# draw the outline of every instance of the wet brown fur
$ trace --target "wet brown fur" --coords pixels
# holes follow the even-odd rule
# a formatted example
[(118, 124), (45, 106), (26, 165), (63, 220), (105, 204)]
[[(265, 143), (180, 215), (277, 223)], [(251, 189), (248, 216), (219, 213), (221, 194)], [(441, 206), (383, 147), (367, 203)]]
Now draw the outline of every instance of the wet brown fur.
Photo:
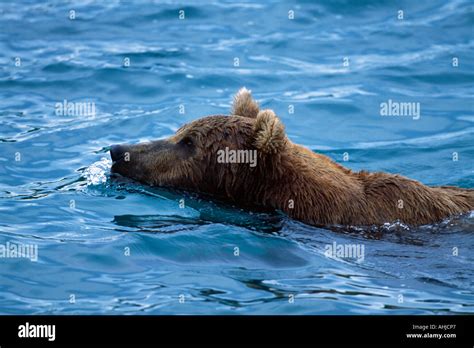
[[(183, 126), (169, 139), (143, 144), (129, 146), (130, 162), (114, 164), (114, 171), (152, 185), (173, 187), (206, 193), (240, 205), (255, 206), (281, 210), (293, 218), (314, 225), (347, 225), (356, 226), (379, 225), (387, 222), (400, 221), (410, 225), (419, 225), (437, 222), (447, 217), (467, 212), (474, 209), (474, 190), (451, 187), (429, 187), (403, 176), (384, 173), (353, 172), (325, 156), (293, 143), (286, 136), (283, 125), (271, 110), (260, 110), (258, 105), (252, 98), (249, 90), (241, 89), (234, 99), (231, 116), (217, 115), (199, 119)], [(249, 164), (217, 163), (217, 151), (226, 148), (238, 150), (257, 150), (257, 165), (252, 168)]]

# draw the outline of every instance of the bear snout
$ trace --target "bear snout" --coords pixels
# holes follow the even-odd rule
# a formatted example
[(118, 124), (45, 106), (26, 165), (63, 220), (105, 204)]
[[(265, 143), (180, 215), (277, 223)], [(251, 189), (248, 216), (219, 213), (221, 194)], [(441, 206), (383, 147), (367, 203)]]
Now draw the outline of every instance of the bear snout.
[(112, 145), (110, 148), (110, 155), (113, 162), (117, 162), (123, 159), (124, 155), (126, 151), (125, 147), (121, 145)]

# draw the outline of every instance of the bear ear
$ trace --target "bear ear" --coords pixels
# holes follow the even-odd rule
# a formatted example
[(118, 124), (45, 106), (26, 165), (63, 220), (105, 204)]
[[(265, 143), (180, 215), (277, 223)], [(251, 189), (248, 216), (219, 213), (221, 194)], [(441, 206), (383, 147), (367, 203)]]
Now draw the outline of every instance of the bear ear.
[(243, 87), (238, 91), (234, 97), (231, 113), (234, 115), (242, 116), (252, 118), (256, 118), (259, 111), (259, 107), (256, 101), (251, 97), (251, 91)]
[(267, 109), (261, 111), (258, 113), (254, 127), (255, 135), (254, 144), (258, 151), (268, 154), (275, 154), (282, 150), (286, 145), (288, 140), (286, 136), (284, 126), (272, 110)]

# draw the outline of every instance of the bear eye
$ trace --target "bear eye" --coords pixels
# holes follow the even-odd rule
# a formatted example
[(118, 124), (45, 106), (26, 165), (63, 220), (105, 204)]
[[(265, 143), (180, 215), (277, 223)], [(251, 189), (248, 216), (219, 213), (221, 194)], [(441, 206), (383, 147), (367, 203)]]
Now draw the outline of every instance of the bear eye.
[(180, 142), (180, 144), (182, 144), (189, 147), (193, 146), (193, 141), (190, 137), (187, 137), (183, 138)]

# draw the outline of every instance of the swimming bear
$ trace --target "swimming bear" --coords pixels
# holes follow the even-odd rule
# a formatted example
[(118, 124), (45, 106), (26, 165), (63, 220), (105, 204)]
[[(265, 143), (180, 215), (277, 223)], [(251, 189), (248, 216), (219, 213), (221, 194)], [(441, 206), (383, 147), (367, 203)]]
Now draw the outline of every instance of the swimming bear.
[(112, 171), (149, 185), (176, 188), (206, 194), (239, 206), (254, 207), (283, 211), (290, 217), (314, 226), (328, 226), (332, 225), (355, 226), (381, 225), (388, 222), (399, 221), (409, 225), (418, 225), (434, 223), (454, 215), (465, 213), (474, 209), (474, 190), (448, 186), (428, 187), (417, 181), (398, 175), (385, 173), (353, 172), (327, 157), (294, 143), (287, 137), (284, 126), (272, 109), (261, 110), (248, 89), (242, 88), (234, 97), (231, 115), (214, 115), (201, 118), (184, 125), (172, 136), (166, 139), (133, 145), (115, 145), (111, 147)]

